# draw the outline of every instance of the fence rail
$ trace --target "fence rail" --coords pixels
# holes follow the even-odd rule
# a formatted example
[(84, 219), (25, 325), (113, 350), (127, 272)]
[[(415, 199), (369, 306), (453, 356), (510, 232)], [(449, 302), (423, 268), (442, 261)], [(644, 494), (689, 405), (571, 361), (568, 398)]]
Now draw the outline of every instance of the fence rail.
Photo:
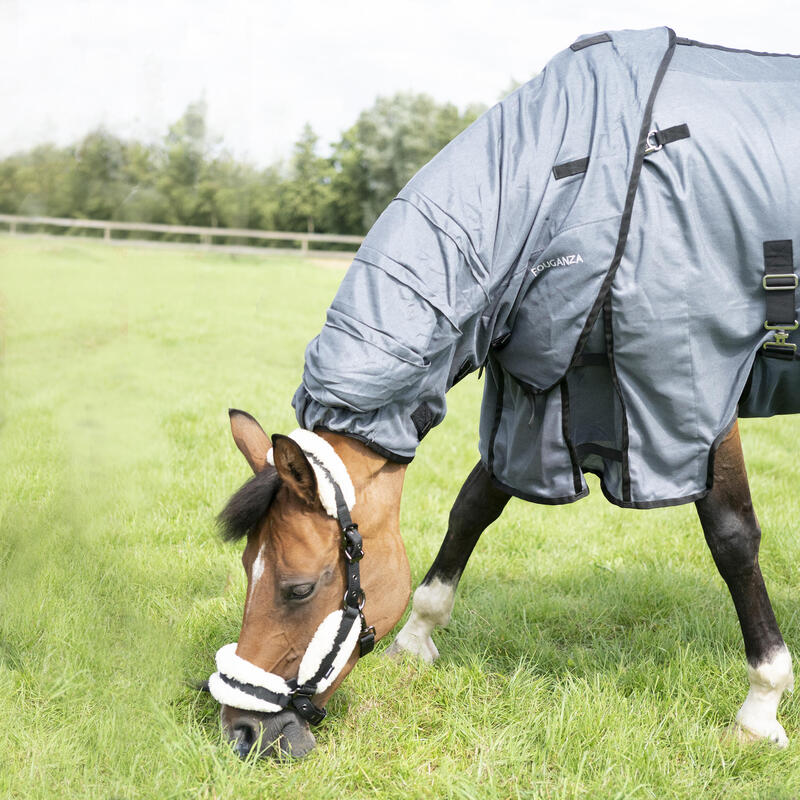
[[(24, 233), (21, 229), (46, 227), (103, 230), (103, 241), (131, 244), (178, 246), (185, 245), (229, 252), (274, 252), (321, 255), (345, 256), (349, 253), (339, 250), (326, 250), (312, 246), (316, 244), (345, 244), (360, 245), (363, 240), (362, 236), (331, 234), (307, 233), (163, 224), (46, 217), (40, 216), (24, 216), (0, 214), (0, 223), (7, 225), (10, 233), (14, 235)], [(176, 242), (129, 238), (121, 239), (112, 237), (115, 231), (156, 233), (169, 236), (173, 235), (198, 237), (200, 242)], [(213, 239), (237, 239), (299, 243), (299, 247), (289, 248), (242, 246), (227, 244), (215, 244)]]

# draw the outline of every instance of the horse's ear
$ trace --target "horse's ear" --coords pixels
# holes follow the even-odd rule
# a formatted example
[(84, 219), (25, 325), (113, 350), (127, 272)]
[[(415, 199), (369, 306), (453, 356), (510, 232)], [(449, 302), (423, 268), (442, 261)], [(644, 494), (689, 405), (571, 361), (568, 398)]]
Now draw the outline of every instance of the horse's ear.
[(270, 439), (255, 419), (249, 413), (236, 409), (229, 409), (229, 415), (232, 434), (236, 444), (255, 473), (261, 472), (267, 465), (267, 454), (271, 447)]
[(317, 499), (317, 481), (312, 466), (298, 444), (292, 439), (284, 435), (274, 434), (272, 438), (274, 464), (280, 477), (285, 484), (306, 503), (313, 504)]

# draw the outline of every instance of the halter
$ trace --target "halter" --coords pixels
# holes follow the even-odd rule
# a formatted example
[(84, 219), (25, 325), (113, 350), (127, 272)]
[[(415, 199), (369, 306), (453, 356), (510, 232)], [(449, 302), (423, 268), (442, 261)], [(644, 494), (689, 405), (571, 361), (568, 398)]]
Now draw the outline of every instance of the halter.
[(346, 573), (346, 588), (342, 607), (328, 615), (318, 627), (307, 648), (299, 666), (297, 678), (287, 679), (266, 671), (235, 654), (237, 643), (228, 644), (219, 649), (215, 658), (218, 671), (210, 677), (208, 684), (211, 693), (218, 702), (238, 709), (275, 713), (291, 706), (303, 718), (311, 724), (319, 724), (328, 712), (312, 703), (312, 697), (326, 690), (340, 673), (358, 643), (360, 658), (372, 651), (375, 641), (375, 628), (367, 625), (363, 612), (365, 593), (361, 587), (359, 563), (363, 556), (362, 538), (350, 515), (354, 499), (353, 487), (345, 466), (328, 442), (309, 431), (297, 430), (289, 436), (298, 443), (313, 467), (317, 480), (320, 498), (327, 513), (338, 520), (342, 536), (342, 550)]

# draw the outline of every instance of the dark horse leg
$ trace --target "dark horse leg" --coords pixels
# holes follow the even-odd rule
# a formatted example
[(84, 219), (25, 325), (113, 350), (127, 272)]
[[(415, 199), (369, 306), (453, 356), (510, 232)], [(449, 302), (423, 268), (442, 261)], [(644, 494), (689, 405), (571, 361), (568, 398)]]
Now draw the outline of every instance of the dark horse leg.
[(758, 555), (761, 533), (752, 505), (737, 423), (717, 450), (714, 466), (714, 486), (710, 493), (696, 504), (705, 537), (719, 572), (729, 588), (742, 630), (750, 683), (750, 691), (736, 718), (740, 730), (752, 737), (767, 738), (782, 746), (789, 744), (785, 732), (776, 718), (777, 707), (784, 690), (794, 688), (791, 658), (779, 630), (768, 596), (758, 562)]
[(434, 628), (448, 624), (453, 607), (458, 582), (469, 558), (482, 532), (499, 517), (511, 496), (494, 486), (487, 471), (479, 461), (467, 478), (459, 493), (450, 513), (447, 533), (435, 561), (414, 594), (411, 615), (387, 652), (394, 656), (407, 652), (418, 656), (430, 663), (438, 657), (438, 652), (430, 636)]

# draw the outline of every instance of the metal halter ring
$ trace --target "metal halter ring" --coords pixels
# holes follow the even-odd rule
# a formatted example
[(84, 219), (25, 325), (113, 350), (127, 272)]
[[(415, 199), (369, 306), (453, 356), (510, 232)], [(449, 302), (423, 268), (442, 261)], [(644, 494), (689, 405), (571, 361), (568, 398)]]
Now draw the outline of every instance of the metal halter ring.
[[(363, 609), (366, 601), (364, 589), (360, 588), (356, 591), (356, 596), (358, 601), (358, 605), (357, 607), (360, 613)], [(345, 607), (352, 607), (348, 601), (348, 598), (350, 594), (350, 590), (349, 589), (344, 592), (343, 602)]]

